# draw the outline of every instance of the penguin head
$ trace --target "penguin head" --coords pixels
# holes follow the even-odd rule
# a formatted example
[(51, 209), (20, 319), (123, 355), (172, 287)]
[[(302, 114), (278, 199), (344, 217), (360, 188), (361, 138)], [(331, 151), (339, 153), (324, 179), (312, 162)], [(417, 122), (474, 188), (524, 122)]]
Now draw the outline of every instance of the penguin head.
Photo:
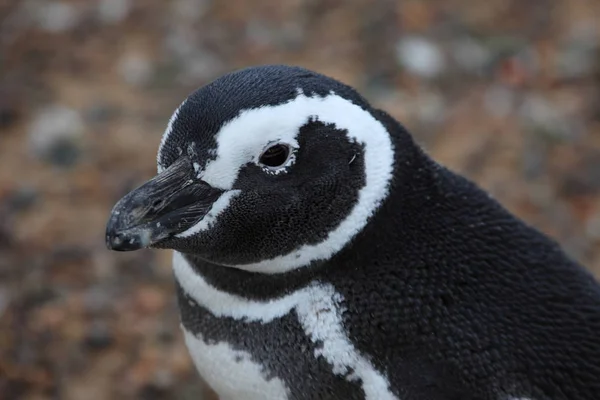
[(109, 249), (127, 251), (148, 247), (172, 249), (199, 257), (211, 263), (263, 273), (281, 273), (328, 259), (345, 247), (365, 226), (387, 196), (393, 171), (394, 151), (390, 134), (374, 114), (370, 105), (353, 89), (333, 79), (299, 67), (277, 66), (259, 66), (230, 73), (195, 91), (175, 111), (162, 138), (157, 157), (158, 175), (123, 197), (114, 207), (107, 226), (106, 238)]

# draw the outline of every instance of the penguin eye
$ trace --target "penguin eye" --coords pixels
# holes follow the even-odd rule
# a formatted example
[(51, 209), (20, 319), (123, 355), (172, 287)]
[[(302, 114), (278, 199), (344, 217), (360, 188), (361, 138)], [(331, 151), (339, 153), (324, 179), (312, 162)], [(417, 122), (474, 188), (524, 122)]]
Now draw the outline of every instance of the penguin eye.
[(284, 166), (288, 161), (290, 157), (291, 151), (290, 147), (285, 144), (275, 144), (275, 145), (268, 147), (261, 155), (259, 159), (259, 164), (265, 167), (270, 168), (276, 168)]

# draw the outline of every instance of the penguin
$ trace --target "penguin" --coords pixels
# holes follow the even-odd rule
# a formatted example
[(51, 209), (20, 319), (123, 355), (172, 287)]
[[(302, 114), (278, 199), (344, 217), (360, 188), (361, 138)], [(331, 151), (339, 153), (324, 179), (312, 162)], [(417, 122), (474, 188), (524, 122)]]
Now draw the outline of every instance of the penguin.
[(173, 249), (173, 269), (184, 340), (198, 372), (222, 399), (270, 400), (301, 399), (430, 400), (596, 400), (600, 398), (600, 285), (591, 273), (568, 256), (558, 243), (510, 213), (475, 183), (432, 160), (400, 122), (373, 106), (354, 89), (337, 80), (298, 66), (263, 65), (230, 72), (192, 93), (172, 114), (160, 143), (157, 158), (158, 174), (117, 201), (107, 222), (106, 241), (109, 250), (134, 251), (142, 248)]

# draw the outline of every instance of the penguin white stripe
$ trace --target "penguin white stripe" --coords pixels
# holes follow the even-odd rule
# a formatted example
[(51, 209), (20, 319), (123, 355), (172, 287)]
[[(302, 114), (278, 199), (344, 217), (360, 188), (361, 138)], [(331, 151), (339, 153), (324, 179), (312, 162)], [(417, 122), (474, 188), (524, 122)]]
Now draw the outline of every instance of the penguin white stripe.
[(250, 321), (270, 322), (289, 313), (298, 303), (302, 294), (299, 290), (285, 297), (267, 302), (250, 301), (240, 296), (220, 291), (210, 285), (194, 270), (180, 253), (175, 251), (173, 257), (173, 266), (175, 277), (186, 293), (190, 296), (200, 305), (208, 310), (217, 317), (231, 317), (238, 320)]
[(164, 167), (161, 163), (162, 153), (164, 146), (173, 130), (173, 125), (174, 121), (178, 118), (180, 110), (184, 105), (187, 100), (186, 98), (175, 111), (170, 118), (167, 125), (166, 129), (161, 138), (161, 140), (157, 154), (157, 169), (159, 173), (163, 171)]
[(336, 292), (331, 285), (319, 287), (311, 287), (316, 293), (308, 296), (308, 299), (297, 304), (296, 309), (301, 323), (306, 333), (311, 339), (313, 343), (322, 343), (322, 347), (315, 351), (315, 357), (323, 356), (333, 367), (333, 373), (344, 376), (349, 381), (359, 380), (364, 391), (366, 400), (374, 399), (383, 400), (398, 400), (390, 391), (387, 379), (371, 365), (369, 361), (356, 350), (343, 331), (340, 304), (343, 299), (340, 294)]
[(344, 332), (340, 306), (343, 299), (331, 285), (316, 283), (280, 298), (262, 302), (245, 299), (245, 298), (218, 290), (210, 285), (193, 269), (179, 252), (174, 252), (173, 263), (175, 277), (186, 294), (193, 298), (195, 302), (217, 317), (229, 317), (244, 321), (257, 321), (268, 323), (291, 312), (295, 309), (305, 332), (314, 343), (321, 342), (323, 346), (314, 352), (315, 357), (324, 357), (331, 366), (334, 373), (343, 376), (350, 381), (360, 380), (367, 400), (399, 400), (390, 392), (387, 378), (374, 368), (368, 360), (356, 350)]
[(231, 190), (222, 194), (212, 206), (209, 212), (197, 223), (185, 231), (176, 235), (178, 238), (183, 238), (192, 236), (202, 231), (205, 231), (212, 227), (218, 217), (229, 205), (231, 199), (241, 192), (238, 190)]
[(236, 180), (241, 167), (259, 155), (266, 142), (281, 141), (296, 145), (300, 128), (311, 118), (315, 118), (324, 123), (334, 123), (337, 129), (346, 130), (349, 139), (365, 145), (364, 153), (366, 181), (364, 187), (360, 190), (357, 203), (346, 218), (320, 244), (303, 246), (288, 254), (255, 263), (231, 266), (256, 272), (269, 273), (283, 273), (309, 264), (314, 260), (327, 259), (340, 250), (362, 229), (387, 195), (393, 172), (394, 154), (393, 144), (385, 127), (367, 111), (347, 100), (334, 94), (323, 97), (308, 97), (300, 93), (294, 100), (284, 104), (241, 111), (239, 116), (225, 124), (217, 134), (216, 139), (218, 146), (216, 159), (209, 161), (204, 169), (199, 175), (203, 180), (216, 187), (229, 190)]

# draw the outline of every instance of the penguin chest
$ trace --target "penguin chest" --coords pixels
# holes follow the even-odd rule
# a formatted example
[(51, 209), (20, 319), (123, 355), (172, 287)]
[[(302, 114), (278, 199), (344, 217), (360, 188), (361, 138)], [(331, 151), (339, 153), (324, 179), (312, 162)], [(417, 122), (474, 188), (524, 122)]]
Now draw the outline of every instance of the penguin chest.
[(182, 326), (187, 347), (199, 373), (222, 399), (267, 399), (291, 399), (299, 397), (291, 395), (299, 388), (298, 383), (305, 379), (297, 379), (295, 375), (305, 376), (312, 375), (316, 382), (321, 381), (323, 373), (327, 376), (328, 367), (320, 369), (314, 354), (314, 346), (302, 330), (297, 317), (292, 311), (271, 320), (241, 318), (219, 315), (200, 305), (180, 290), (179, 301), (181, 313)]
[(221, 400), (235, 400), (239, 399), (258, 400), (271, 400), (280, 399), (284, 400), (289, 398), (289, 390), (281, 379), (269, 373), (266, 367), (252, 356), (249, 352), (235, 349), (233, 345), (224, 341), (220, 342), (205, 341), (201, 334), (194, 334), (184, 328), (185, 341), (196, 368), (202, 377), (219, 396)]
[(279, 298), (261, 301), (251, 300), (213, 288), (185, 262), (174, 263), (182, 325), (188, 349), (200, 374), (223, 399), (339, 399), (396, 400), (386, 376), (374, 367), (368, 356), (360, 353), (347, 335), (343, 320), (345, 309), (344, 300), (331, 284), (317, 282)]

